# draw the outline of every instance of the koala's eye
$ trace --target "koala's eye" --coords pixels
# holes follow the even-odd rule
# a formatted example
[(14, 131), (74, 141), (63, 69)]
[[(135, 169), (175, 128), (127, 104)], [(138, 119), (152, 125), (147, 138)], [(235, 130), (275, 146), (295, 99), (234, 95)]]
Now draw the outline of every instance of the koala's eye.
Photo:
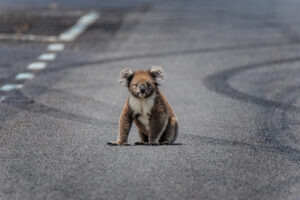
[(147, 83), (147, 87), (151, 87), (152, 86), (151, 83), (147, 82), (146, 85)]
[(136, 87), (139, 85), (137, 84), (131, 84)]

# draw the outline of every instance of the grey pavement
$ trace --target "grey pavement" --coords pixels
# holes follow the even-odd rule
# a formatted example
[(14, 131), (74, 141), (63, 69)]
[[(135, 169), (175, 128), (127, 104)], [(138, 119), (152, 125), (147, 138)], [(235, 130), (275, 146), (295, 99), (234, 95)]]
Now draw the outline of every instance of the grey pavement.
[[(47, 69), (35, 73), (34, 80), (19, 81), (25, 88), (0, 94), (6, 98), (0, 104), (0, 200), (20, 199), (24, 200), (45, 199), (181, 199), (275, 200), (283, 199), (296, 200), (300, 198), (300, 43), (300, 2), (293, 0), (264, 0), (242, 1), (238, 0), (186, 1), (125, 1), (106, 3), (89, 0), (85, 2), (75, 1), (66, 1), (54, 9), (47, 8), (49, 1), (14, 1), (2, 1), (1, 17), (5, 19), (20, 15), (20, 20), (30, 19), (32, 29), (26, 31), (30, 34), (59, 34), (85, 12), (93, 9), (102, 16), (73, 42), (67, 43), (64, 51), (58, 52), (56, 60), (48, 62)], [(167, 76), (161, 87), (179, 119), (179, 133), (177, 142), (182, 145), (154, 146), (107, 146), (107, 142), (117, 139), (118, 121), (128, 91), (117, 82), (120, 70), (127, 67), (134, 69), (146, 69), (151, 65), (162, 65)], [(0, 40), (0, 84), (13, 83), (15, 74), (26, 71), (26, 66), (47, 50), (48, 43), (33, 41)], [(138, 140), (137, 131), (134, 126), (128, 139), (131, 144)], [(39, 14), (46, 17), (41, 29), (37, 28)], [(0, 26), (0, 30), (7, 31), (10, 24)], [(51, 19), (59, 14), (60, 20)]]

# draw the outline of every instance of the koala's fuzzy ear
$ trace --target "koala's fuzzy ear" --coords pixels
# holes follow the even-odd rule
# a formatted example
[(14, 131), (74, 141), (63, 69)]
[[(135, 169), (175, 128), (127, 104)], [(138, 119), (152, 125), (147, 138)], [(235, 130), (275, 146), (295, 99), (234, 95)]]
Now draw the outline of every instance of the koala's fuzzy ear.
[(151, 66), (150, 71), (151, 76), (153, 77), (158, 81), (159, 81), (163, 80), (165, 75), (163, 71), (163, 68), (160, 66)]
[(129, 80), (133, 75), (133, 71), (130, 69), (127, 68), (123, 69), (120, 73), (120, 78), (119, 82), (124, 86), (127, 86)]

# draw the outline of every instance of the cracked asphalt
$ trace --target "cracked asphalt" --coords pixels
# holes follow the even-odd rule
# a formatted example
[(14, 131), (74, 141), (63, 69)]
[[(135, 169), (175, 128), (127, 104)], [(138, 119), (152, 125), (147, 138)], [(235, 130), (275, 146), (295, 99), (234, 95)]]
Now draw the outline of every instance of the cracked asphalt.
[[(142, 1), (137, 0), (100, 2), (94, 0), (54, 2), (50, 1), (35, 1), (5, 0), (0, 3), (0, 34), (8, 34), (5, 39), (0, 37), (0, 87), (6, 84), (20, 84), (24, 88), (0, 93), (0, 200), (20, 199), (24, 200), (47, 199), (170, 199), (296, 200), (300, 198), (300, 37), (299, 11), (300, 2), (292, 0), (262, 0), (242, 1), (238, 0)], [(179, 134), (176, 142), (183, 145), (157, 146), (107, 146), (107, 142), (117, 139), (118, 120), (127, 96), (127, 90), (118, 83), (119, 73), (123, 68), (146, 69), (151, 65), (161, 65), (167, 77), (160, 87), (168, 99), (179, 119)], [(64, 42), (65, 48), (56, 54), (55, 60), (45, 62), (47, 66), (44, 70), (30, 71), (25, 67), (37, 60), (40, 55), (47, 52), (49, 42), (14, 38), (25, 35), (57, 36), (72, 26), (78, 18), (91, 10), (98, 13), (100, 17), (72, 42)], [(34, 74), (33, 80), (16, 80), (15, 75), (29, 71)], [(134, 126), (128, 139), (131, 144), (138, 140), (137, 131)]]

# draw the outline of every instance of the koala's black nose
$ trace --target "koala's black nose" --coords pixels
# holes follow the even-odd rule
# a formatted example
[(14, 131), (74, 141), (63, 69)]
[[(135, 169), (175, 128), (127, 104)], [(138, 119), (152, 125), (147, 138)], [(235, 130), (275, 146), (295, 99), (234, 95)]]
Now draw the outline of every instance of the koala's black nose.
[(139, 86), (141, 94), (142, 92), (143, 94), (146, 90), (146, 86), (142, 84), (142, 85)]

